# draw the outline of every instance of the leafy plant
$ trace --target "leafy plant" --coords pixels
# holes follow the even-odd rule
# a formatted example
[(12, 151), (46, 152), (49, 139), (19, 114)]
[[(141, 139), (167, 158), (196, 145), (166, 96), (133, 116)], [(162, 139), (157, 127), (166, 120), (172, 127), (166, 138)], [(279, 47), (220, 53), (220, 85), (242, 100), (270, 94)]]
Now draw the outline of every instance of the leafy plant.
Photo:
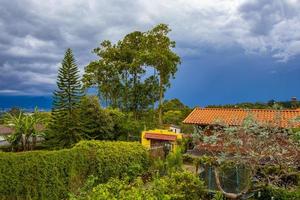
[(139, 143), (116, 142), (82, 141), (73, 148), (53, 151), (37, 151), (17, 153), (4, 153), (0, 152), (0, 197), (4, 199), (65, 199), (70, 192), (77, 194), (78, 190), (86, 181), (87, 177), (92, 176), (89, 183), (84, 187), (86, 191), (94, 181), (96, 184), (104, 183), (113, 177), (120, 178), (127, 176), (132, 179), (144, 172), (148, 165), (148, 156), (146, 151)]
[(168, 173), (171, 173), (175, 171), (179, 171), (182, 170), (183, 160), (181, 150), (182, 149), (178, 148), (176, 150), (168, 154), (166, 158), (166, 165)]
[(36, 127), (42, 123), (42, 119), (38, 116), (38, 112), (37, 108), (36, 108), (33, 114), (29, 115), (29, 114), (25, 115), (25, 114), (21, 112), (17, 115), (15, 115), (8, 113), (7, 114), (4, 121), (6, 125), (7, 125), (13, 129), (13, 133), (7, 137), (7, 141), (11, 144), (12, 148), (12, 150), (17, 150), (19, 145), (21, 144), (21, 150), (25, 151), (34, 149), (34, 148), (36, 144), (36, 140), (37, 136), (43, 136), (43, 132)]
[(132, 182), (127, 179), (122, 180), (113, 178), (105, 184), (101, 184), (92, 189), (92, 191), (86, 196), (77, 197), (78, 199), (105, 200), (107, 199), (118, 200), (145, 199), (154, 200), (166, 199), (165, 200), (202, 200), (205, 193), (203, 184), (197, 177), (192, 174), (188, 172), (175, 172), (166, 177), (158, 178), (151, 182), (144, 183), (139, 177)]
[(216, 192), (214, 195), (212, 200), (223, 200), (224, 199), (224, 195), (220, 192)]
[(271, 199), (278, 200), (296, 200), (300, 199), (300, 190), (299, 188), (294, 190), (290, 190), (282, 188), (267, 186), (269, 187), (265, 187), (259, 194), (260, 195), (256, 195), (256, 199), (259, 200)]

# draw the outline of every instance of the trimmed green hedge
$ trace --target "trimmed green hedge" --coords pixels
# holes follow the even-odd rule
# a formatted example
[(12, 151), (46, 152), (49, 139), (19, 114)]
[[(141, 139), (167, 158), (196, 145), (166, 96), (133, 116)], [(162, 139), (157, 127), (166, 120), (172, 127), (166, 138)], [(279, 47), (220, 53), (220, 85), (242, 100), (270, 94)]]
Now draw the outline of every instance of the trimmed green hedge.
[(111, 142), (89, 141), (82, 141), (71, 149), (67, 149), (55, 151), (37, 151), (17, 153), (0, 153), (0, 199), (62, 199), (67, 198), (68, 193), (77, 191), (84, 183), (89, 175), (97, 176), (100, 183), (106, 182), (109, 178), (114, 177), (118, 178), (125, 176), (134, 177), (144, 171), (148, 165), (148, 156), (146, 151), (139, 143), (131, 142)]

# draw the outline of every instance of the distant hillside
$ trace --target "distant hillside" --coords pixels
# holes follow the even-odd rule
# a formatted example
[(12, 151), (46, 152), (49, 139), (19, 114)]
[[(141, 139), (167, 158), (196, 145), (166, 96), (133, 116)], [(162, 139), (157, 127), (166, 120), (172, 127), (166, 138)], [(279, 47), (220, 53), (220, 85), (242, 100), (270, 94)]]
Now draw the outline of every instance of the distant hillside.
[(217, 105), (208, 105), (207, 108), (213, 108), (217, 107), (224, 108), (232, 108), (251, 109), (293, 109), (300, 108), (300, 101), (295, 100), (291, 101), (279, 101), (271, 100), (265, 103), (261, 102), (259, 102), (253, 103), (249, 102), (233, 104)]
[(9, 109), (13, 107), (18, 107), (24, 109), (30, 110), (35, 108), (36, 106), (41, 110), (47, 110), (51, 109), (52, 103), (52, 98), (49, 96), (0, 96), (0, 108), (1, 110), (5, 110)]

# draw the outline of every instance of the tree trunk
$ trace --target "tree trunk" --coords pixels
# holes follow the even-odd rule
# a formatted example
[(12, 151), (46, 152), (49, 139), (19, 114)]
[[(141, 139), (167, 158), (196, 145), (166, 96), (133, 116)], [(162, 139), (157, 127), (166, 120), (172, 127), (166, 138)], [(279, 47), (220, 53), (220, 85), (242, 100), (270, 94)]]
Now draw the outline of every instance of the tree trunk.
[(36, 145), (37, 137), (36, 136), (32, 136), (32, 143), (31, 150), (33, 150), (34, 149)]
[(162, 77), (160, 74), (159, 87), (160, 88), (159, 91), (160, 89), (159, 94), (160, 92), (159, 97), (159, 124), (161, 127), (163, 123), (162, 116), (162, 109), (163, 93), (163, 86), (162, 81)]
[(125, 103), (124, 108), (125, 112), (128, 112), (129, 111), (128, 104), (128, 72), (129, 71), (125, 70), (125, 88), (124, 101), (124, 105)]
[(26, 151), (26, 145), (25, 136), (23, 133), (21, 137), (22, 139), (21, 138), (22, 147), (23, 151)]

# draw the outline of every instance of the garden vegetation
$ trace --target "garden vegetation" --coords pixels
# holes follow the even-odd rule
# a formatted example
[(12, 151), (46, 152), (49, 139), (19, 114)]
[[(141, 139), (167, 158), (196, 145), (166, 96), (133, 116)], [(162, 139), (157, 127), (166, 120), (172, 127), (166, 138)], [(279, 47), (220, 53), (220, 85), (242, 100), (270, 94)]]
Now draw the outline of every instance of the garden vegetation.
[[(300, 134), (299, 129), (291, 131), (258, 124), (249, 117), (241, 127), (228, 127), (217, 123), (208, 136), (196, 126), (191, 138), (185, 138), (182, 142), (182, 149), (195, 145), (194, 151), (200, 143), (207, 145), (223, 146), (226, 151), (212, 151), (195, 159), (185, 155), (185, 158), (196, 166), (196, 175), (183, 170), (183, 162), (181, 149), (170, 153), (162, 160), (149, 158), (148, 152), (137, 142), (123, 142), (119, 140), (138, 140), (141, 131), (162, 127), (167, 124), (180, 125), (184, 133), (192, 133), (194, 128), (181, 123), (191, 110), (177, 99), (163, 101), (165, 92), (171, 83), (170, 79), (175, 77), (181, 59), (173, 50), (175, 43), (168, 37), (169, 27), (164, 24), (159, 24), (152, 29), (144, 32), (137, 31), (130, 33), (114, 44), (106, 39), (93, 51), (97, 56), (97, 60), (91, 61), (85, 68), (83, 76), (81, 78), (72, 49), (67, 49), (58, 71), (57, 88), (54, 93), (52, 111), (48, 113), (40, 113), (36, 111), (31, 116), (15, 108), (1, 117), (0, 121), (14, 130), (7, 140), (12, 145), (9, 153), (0, 152), (0, 199), (92, 199), (149, 199), (186, 200), (213, 199), (240, 199), (253, 194), (253, 199), (299, 199), (299, 142)], [(225, 172), (238, 166), (246, 167), (249, 171), (237, 191), (227, 191), (222, 181), (222, 176)], [(266, 104), (249, 104), (227, 105), (223, 106), (245, 108), (257, 107), (282, 109), (299, 107), (299, 101), (287, 104), (271, 101)], [(211, 166), (218, 192), (213, 194), (205, 181), (200, 180), (199, 173), (200, 166)], [(89, 88), (95, 88), (97, 96), (89, 95)], [(37, 127), (42, 124), (45, 129), (41, 132)], [(37, 143), (37, 137), (42, 137), (43, 143)], [(41, 151), (31, 151), (38, 147), (45, 149)]]
[(66, 149), (54, 151), (37, 151), (17, 153), (0, 153), (0, 198), (5, 199), (65, 199), (70, 192), (76, 192), (85, 182), (87, 178), (92, 175), (97, 177), (98, 183), (103, 183), (113, 177), (116, 178), (129, 177), (133, 178), (146, 170), (148, 166), (148, 159), (146, 150), (138, 143), (118, 142), (82, 141), (70, 149)]

